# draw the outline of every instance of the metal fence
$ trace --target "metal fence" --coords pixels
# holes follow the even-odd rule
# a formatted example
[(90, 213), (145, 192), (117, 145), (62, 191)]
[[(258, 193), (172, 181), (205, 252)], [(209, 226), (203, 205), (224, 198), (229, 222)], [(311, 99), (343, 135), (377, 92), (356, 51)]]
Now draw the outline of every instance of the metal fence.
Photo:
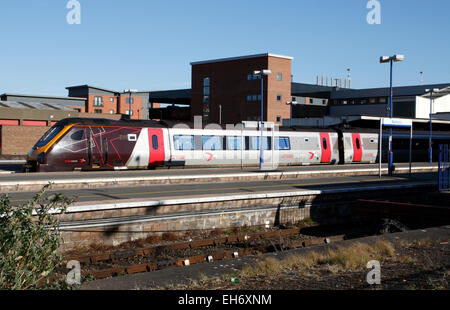
[(440, 145), (439, 150), (440, 150), (439, 155), (439, 174), (438, 181), (439, 189), (440, 191), (445, 190), (449, 190), (450, 188), (450, 176), (449, 149), (449, 145), (445, 144), (447, 145)]

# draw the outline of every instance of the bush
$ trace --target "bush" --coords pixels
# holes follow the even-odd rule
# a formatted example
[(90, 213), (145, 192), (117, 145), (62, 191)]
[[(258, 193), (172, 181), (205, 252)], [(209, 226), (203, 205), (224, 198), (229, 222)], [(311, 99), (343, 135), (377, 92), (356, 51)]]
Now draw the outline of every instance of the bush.
[(8, 196), (4, 194), (0, 199), (0, 289), (18, 290), (31, 289), (36, 289), (43, 285), (49, 285), (48, 278), (62, 262), (61, 256), (57, 253), (60, 243), (59, 221), (54, 214), (63, 213), (73, 201), (60, 194), (50, 195), (44, 195), (52, 187), (49, 183), (27, 203), (19, 206), (12, 206)]

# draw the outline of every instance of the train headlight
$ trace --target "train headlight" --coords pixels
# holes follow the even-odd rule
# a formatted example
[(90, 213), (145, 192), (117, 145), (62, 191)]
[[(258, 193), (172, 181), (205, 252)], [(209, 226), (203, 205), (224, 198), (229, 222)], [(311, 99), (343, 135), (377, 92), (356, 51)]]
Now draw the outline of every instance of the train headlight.
[(45, 164), (46, 159), (45, 158), (45, 153), (42, 153), (37, 156), (37, 161), (41, 164)]

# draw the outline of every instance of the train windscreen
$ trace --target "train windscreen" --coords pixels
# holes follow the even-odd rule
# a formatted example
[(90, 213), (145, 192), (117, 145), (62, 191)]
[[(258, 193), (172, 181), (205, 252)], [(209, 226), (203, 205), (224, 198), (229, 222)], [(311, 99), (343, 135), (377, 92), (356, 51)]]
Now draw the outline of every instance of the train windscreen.
[(48, 130), (35, 145), (33, 148), (35, 149), (44, 146), (54, 138), (63, 128), (63, 126), (56, 124)]

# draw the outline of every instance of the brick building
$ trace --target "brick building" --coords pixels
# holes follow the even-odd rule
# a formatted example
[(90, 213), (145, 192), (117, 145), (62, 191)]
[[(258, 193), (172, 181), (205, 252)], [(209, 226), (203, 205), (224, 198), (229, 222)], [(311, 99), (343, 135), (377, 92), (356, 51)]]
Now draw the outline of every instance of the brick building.
[(131, 119), (148, 119), (148, 108), (146, 103), (144, 104), (145, 93), (130, 93), (125, 93), (89, 85), (82, 85), (80, 86), (74, 86), (65, 88), (69, 91), (69, 97), (86, 98), (86, 103), (85, 108), (81, 112), (96, 114), (107, 114), (111, 115), (118, 114), (122, 114), (129, 115), (130, 111), (130, 100), (131, 102)]
[(283, 118), (290, 118), (290, 108), (285, 102), (291, 100), (291, 67), (292, 57), (278, 55), (266, 53), (239, 57), (195, 62), (191, 63), (192, 69), (192, 83), (191, 118), (202, 114), (204, 123), (215, 123), (230, 124), (237, 123), (243, 120), (260, 120), (261, 110), (261, 79), (253, 75), (254, 70), (269, 69), (272, 73), (264, 78), (264, 90), (263, 94), (264, 120), (280, 124)]

